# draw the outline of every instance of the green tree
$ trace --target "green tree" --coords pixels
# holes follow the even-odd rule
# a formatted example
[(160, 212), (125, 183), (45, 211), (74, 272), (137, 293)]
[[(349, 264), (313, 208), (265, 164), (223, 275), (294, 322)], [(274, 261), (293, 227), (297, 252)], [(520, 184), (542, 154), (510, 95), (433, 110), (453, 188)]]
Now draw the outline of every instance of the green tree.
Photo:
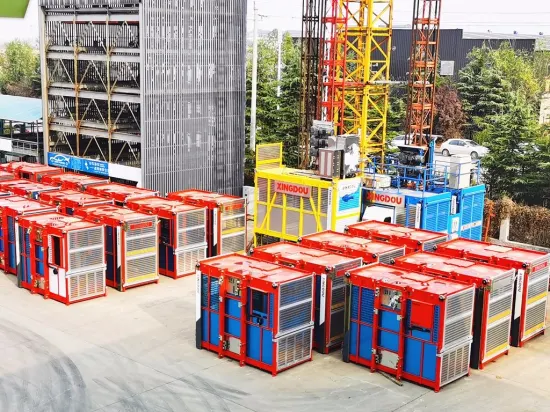
[(387, 116), (387, 142), (394, 138), (399, 134), (403, 134), (405, 129), (407, 97), (406, 94), (399, 95), (396, 91), (392, 91), (390, 88), (389, 106)]
[(301, 81), (300, 72), (301, 58), (300, 47), (295, 43), (290, 34), (286, 33), (283, 37), (282, 46), (282, 70), (280, 87), (281, 89), (281, 95), (277, 102), (278, 106), (277, 114), (278, 119), (275, 131), (283, 142), (285, 165), (292, 167), (298, 167), (299, 163), (299, 112)]
[(40, 97), (40, 65), (38, 53), (32, 46), (27, 43), (16, 40), (8, 43), (4, 51), (0, 53), (0, 89), (4, 94), (8, 94), (29, 97)]
[(491, 117), (504, 114), (506, 112), (511, 100), (511, 85), (505, 77), (503, 72), (497, 65), (495, 59), (496, 57), (494, 52), (485, 46), (481, 48), (475, 49), (469, 54), (469, 63), (459, 72), (459, 81), (457, 86), (467, 118), (466, 126), (471, 134), (479, 132), (486, 128), (487, 124)]
[(533, 54), (528, 53), (520, 50), (516, 51), (512, 49), (509, 43), (502, 43), (501, 47), (491, 52), (494, 56), (495, 67), (501, 72), (503, 76), (510, 84), (510, 88), (526, 102), (534, 108), (538, 107), (541, 90), (541, 85), (537, 79), (534, 68)]
[[(256, 144), (282, 142), (283, 144), (285, 165), (292, 167), (298, 166), (299, 118), (300, 84), (300, 48), (288, 33), (283, 36), (281, 47), (281, 79), (279, 83), (277, 75), (278, 55), (278, 40), (277, 31), (273, 31), (266, 38), (258, 40), (258, 67), (256, 133)], [(245, 170), (245, 181), (251, 185), (255, 164), (254, 153), (249, 149), (251, 93), (252, 83), (252, 47), (249, 47), (247, 58), (247, 106), (246, 111), (247, 143)], [(280, 97), (276, 94), (280, 85)]]
[(548, 175), (548, 158), (535, 144), (540, 129), (532, 114), (532, 110), (521, 96), (515, 95), (512, 100), (508, 112), (494, 116), (490, 119), (485, 130), (486, 144), (490, 150), (489, 154), (483, 159), (482, 165), (484, 170), (483, 177), (488, 189), (489, 196), (494, 199), (507, 195), (517, 201), (533, 200), (533, 194), (540, 190), (541, 184), (548, 185), (544, 181)]

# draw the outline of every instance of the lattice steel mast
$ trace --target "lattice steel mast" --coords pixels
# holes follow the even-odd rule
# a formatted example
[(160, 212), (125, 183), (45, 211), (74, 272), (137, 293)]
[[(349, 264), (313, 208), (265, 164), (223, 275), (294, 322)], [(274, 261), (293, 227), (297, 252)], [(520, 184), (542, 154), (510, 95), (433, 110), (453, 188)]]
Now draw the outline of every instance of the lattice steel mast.
[(309, 141), (311, 125), (313, 120), (318, 118), (318, 103), (320, 95), (319, 83), (320, 53), (321, 43), (324, 36), (324, 27), (321, 23), (321, 19), (325, 14), (327, 0), (303, 0), (302, 15), (301, 62), (301, 88), (300, 123), (300, 168), (306, 168), (309, 163)]
[(329, 0), (329, 6), (323, 20), (325, 28), (325, 38), (322, 63), (323, 67), (321, 117), (334, 123), (336, 134), (356, 134), (360, 135), (361, 157), (363, 165), (372, 155), (379, 155), (383, 163), (386, 133), (387, 117), (389, 101), (389, 83), (392, 27), (393, 0)]
[(414, 0), (412, 31), (412, 40), (410, 66), (409, 89), (407, 112), (407, 130), (405, 143), (411, 145), (429, 147), (432, 139), (435, 98), (435, 84), (437, 76), (441, 6), (441, 0)]

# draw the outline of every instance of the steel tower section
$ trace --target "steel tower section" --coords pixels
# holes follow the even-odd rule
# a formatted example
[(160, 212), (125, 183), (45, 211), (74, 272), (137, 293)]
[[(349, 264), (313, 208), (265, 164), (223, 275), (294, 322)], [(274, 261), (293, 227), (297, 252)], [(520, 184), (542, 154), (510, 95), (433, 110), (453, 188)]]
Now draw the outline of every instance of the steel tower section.
[(327, 4), (327, 0), (303, 0), (302, 11), (301, 63), (301, 91), (300, 114), (300, 168), (306, 168), (309, 164), (309, 146), (310, 130), (312, 125), (312, 121), (318, 118), (318, 108), (321, 91), (319, 85), (320, 62), (322, 42), (324, 38), (324, 26), (321, 20), (324, 15)]
[(360, 134), (362, 162), (367, 162), (370, 156), (377, 155), (383, 159), (387, 126), (387, 115), (389, 103), (389, 91), (393, 6), (393, 0), (331, 0), (331, 5), (324, 20), (327, 38), (323, 62), (325, 75), (323, 84), (325, 92), (323, 97), (322, 112), (324, 119), (335, 122), (336, 134)]
[(165, 192), (194, 188), (239, 195), (243, 187), (244, 143), (246, 22), (246, 0), (167, 1), (155, 0), (39, 0), (41, 20), (41, 54), (44, 107), (44, 128), (45, 150), (58, 154), (62, 158), (90, 159), (105, 163), (110, 177), (134, 181), (142, 186)]
[(430, 146), (434, 119), (435, 91), (435, 86), (437, 74), (441, 7), (441, 0), (414, 0), (412, 31), (412, 40), (409, 76), (409, 91), (407, 111), (407, 125), (406, 144), (426, 147)]

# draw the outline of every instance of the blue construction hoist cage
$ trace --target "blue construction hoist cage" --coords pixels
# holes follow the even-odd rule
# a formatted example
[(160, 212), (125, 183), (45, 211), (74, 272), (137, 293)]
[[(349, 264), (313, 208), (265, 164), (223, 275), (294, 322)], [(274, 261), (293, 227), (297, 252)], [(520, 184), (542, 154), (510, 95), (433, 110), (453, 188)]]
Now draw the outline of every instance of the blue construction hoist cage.
[(361, 220), (378, 220), (401, 224), (408, 227), (437, 231), (447, 234), (451, 240), (458, 237), (481, 241), (482, 235), (483, 213), (486, 188), (480, 181), (480, 168), (479, 161), (460, 164), (454, 164), (443, 161), (434, 161), (426, 166), (403, 166), (395, 159), (389, 158), (388, 163), (382, 165), (374, 163), (366, 171)]

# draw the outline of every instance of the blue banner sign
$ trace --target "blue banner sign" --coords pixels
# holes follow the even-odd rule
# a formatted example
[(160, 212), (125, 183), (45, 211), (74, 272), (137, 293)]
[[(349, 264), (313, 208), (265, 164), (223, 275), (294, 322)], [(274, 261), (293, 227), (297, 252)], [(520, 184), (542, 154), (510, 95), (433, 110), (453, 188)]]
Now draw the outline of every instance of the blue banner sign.
[(109, 177), (109, 166), (108, 162), (101, 161), (76, 157), (68, 155), (49, 152), (48, 155), (48, 165), (56, 167), (59, 167), (91, 174), (104, 177)]

